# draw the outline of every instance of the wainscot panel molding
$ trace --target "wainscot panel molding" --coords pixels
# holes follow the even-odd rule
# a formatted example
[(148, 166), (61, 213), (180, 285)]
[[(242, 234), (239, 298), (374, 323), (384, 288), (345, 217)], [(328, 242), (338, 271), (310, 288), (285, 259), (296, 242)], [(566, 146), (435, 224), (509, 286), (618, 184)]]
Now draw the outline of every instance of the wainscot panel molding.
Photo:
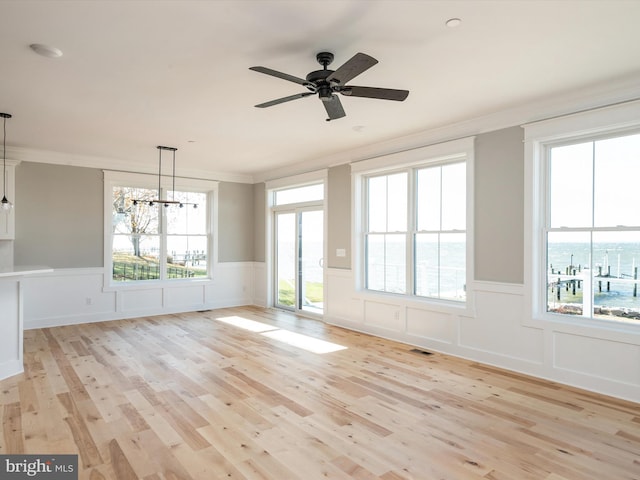
[(198, 283), (181, 283), (157, 285), (137, 285), (133, 288), (103, 290), (104, 278), (104, 268), (88, 268), (58, 269), (51, 273), (31, 276), (22, 280), (25, 284), (24, 305), (24, 328), (29, 329), (112, 320), (244, 305), (252, 304), (253, 278), (253, 262), (215, 264), (213, 281)]
[(16, 374), (23, 372), (23, 344), (21, 335), (23, 318), (21, 314), (23, 302), (23, 294), (22, 279), (14, 277), (15, 278), (0, 278), (0, 306), (2, 306), (2, 311), (0, 315), (0, 348), (0, 380)]
[(368, 294), (354, 291), (353, 271), (340, 269), (327, 269), (325, 292), (325, 321), (334, 325), (402, 342), (430, 351), (445, 353), (526, 374), (633, 401), (640, 402), (640, 346), (634, 336), (619, 335), (614, 332), (601, 336), (593, 329), (588, 336), (581, 330), (574, 330), (549, 323), (532, 326), (525, 309), (525, 293), (523, 285), (476, 281), (469, 286), (468, 295), (473, 295), (474, 307), (471, 312), (408, 300), (400, 296)]
[(250, 305), (252, 301), (253, 281), (253, 262), (226, 262), (215, 264), (213, 268), (213, 280), (206, 288), (206, 300), (207, 308), (222, 308), (232, 306)]
[(267, 278), (267, 269), (266, 262), (253, 262), (252, 292), (253, 305), (267, 308), (268, 304), (268, 296), (267, 287), (268, 283)]

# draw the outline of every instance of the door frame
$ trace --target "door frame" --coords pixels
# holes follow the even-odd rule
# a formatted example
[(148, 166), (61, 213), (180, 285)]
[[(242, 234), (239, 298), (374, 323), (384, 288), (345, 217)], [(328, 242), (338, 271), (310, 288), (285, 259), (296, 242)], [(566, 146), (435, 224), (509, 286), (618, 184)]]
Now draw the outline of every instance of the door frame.
[[(273, 286), (270, 300), (273, 306), (301, 314), (317, 317), (322, 317), (324, 310), (324, 289), (326, 282), (326, 269), (324, 261), (326, 254), (326, 218), (324, 204), (319, 202), (307, 202), (296, 204), (290, 204), (271, 208), (272, 236), (272, 262), (271, 281)], [(301, 299), (302, 287), (301, 245), (302, 239), (300, 228), (301, 220), (304, 212), (315, 212), (322, 212), (323, 237), (322, 242), (322, 265), (323, 305), (322, 313), (318, 313), (303, 308)], [(277, 216), (284, 214), (294, 214), (294, 232), (293, 236), (294, 246), (294, 307), (278, 303), (279, 291), (278, 264), (278, 225)]]

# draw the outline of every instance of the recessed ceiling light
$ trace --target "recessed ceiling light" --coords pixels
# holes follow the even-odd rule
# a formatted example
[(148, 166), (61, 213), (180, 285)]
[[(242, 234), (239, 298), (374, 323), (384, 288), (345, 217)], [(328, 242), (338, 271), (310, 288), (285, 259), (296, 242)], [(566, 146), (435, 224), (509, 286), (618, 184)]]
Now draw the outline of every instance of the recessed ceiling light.
[(30, 47), (33, 51), (42, 56), (49, 58), (57, 58), (62, 57), (63, 53), (60, 49), (50, 46), (42, 44), (31, 44)]
[(445, 25), (450, 28), (454, 28), (459, 26), (461, 23), (461, 19), (459, 18), (451, 18), (445, 22)]

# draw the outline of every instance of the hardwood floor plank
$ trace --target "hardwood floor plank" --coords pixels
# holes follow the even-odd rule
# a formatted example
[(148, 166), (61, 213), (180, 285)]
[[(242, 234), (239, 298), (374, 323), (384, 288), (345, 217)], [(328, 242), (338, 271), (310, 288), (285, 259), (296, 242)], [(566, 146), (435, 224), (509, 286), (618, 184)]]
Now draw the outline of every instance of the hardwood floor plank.
[(4, 405), (3, 412), (3, 420), (4, 454), (17, 454), (25, 451), (22, 423), (22, 412), (20, 403), (18, 402)]
[(374, 480), (378, 479), (378, 477), (360, 465), (356, 463), (351, 459), (345, 456), (341, 456), (334, 459), (332, 463), (350, 476), (348, 477), (358, 480)]
[(199, 450), (210, 446), (210, 444), (187, 420), (182, 414), (183, 413), (165, 404), (161, 404), (156, 407), (156, 409), (185, 442), (194, 450)]
[(134, 432), (138, 432), (149, 429), (150, 427), (143, 417), (140, 414), (130, 403), (124, 403), (119, 406)]
[(160, 392), (160, 397), (169, 408), (175, 411), (179, 411), (182, 417), (186, 419), (193, 428), (198, 428), (207, 426), (210, 423), (192, 408), (181, 398), (173, 391), (168, 390), (166, 391)]
[(137, 480), (139, 479), (117, 441), (114, 438), (109, 444), (110, 458), (110, 462), (117, 476), (117, 480)]
[[(224, 478), (254, 480), (376, 479), (387, 480), (632, 480), (640, 480), (640, 405), (445, 355), (413, 353), (410, 346), (335, 327), (284, 312), (255, 307), (232, 308), (26, 331), (24, 346), (25, 373), (0, 382), (1, 453), (79, 454), (79, 480), (212, 480)], [(319, 355), (220, 320), (232, 317), (258, 322), (268, 331), (282, 329), (345, 346), (345, 350)]]
[(267, 397), (271, 398), (277, 404), (285, 406), (297, 414), (303, 417), (306, 416), (311, 415), (313, 412), (294, 401), (284, 396), (278, 392), (262, 383), (254, 379), (232, 367), (228, 367), (223, 369), (224, 371), (243, 381), (252, 388), (258, 391)]
[(83, 417), (80, 413), (70, 393), (65, 393), (57, 395), (60, 402), (65, 408), (67, 415), (65, 419), (73, 436), (74, 441), (77, 446), (80, 457), (83, 463), (83, 467), (87, 469), (104, 463)]

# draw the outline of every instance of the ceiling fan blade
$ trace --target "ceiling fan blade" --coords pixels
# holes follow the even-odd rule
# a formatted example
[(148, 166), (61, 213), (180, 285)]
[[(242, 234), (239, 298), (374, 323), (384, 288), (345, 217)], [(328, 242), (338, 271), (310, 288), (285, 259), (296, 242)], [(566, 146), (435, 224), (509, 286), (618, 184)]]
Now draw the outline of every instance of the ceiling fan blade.
[(332, 95), (330, 98), (322, 98), (322, 102), (325, 108), (329, 118), (328, 117), (327, 121), (338, 119), (346, 116), (345, 112), (338, 96)]
[(378, 61), (372, 57), (363, 53), (358, 53), (350, 59), (325, 79), (328, 81), (344, 85), (352, 79), (378, 63)]
[(362, 97), (380, 99), (399, 101), (405, 100), (409, 94), (409, 90), (401, 90), (384, 88), (353, 86), (347, 86), (341, 88), (338, 90), (341, 94), (356, 97)]
[(304, 79), (297, 77), (268, 68), (260, 66), (255, 66), (248, 69), (261, 73), (269, 75), (289, 81), (306, 86), (309, 82)]
[(259, 108), (263, 108), (268, 107), (301, 98), (315, 94), (312, 92), (305, 92), (281, 98), (255, 105), (255, 107)]

